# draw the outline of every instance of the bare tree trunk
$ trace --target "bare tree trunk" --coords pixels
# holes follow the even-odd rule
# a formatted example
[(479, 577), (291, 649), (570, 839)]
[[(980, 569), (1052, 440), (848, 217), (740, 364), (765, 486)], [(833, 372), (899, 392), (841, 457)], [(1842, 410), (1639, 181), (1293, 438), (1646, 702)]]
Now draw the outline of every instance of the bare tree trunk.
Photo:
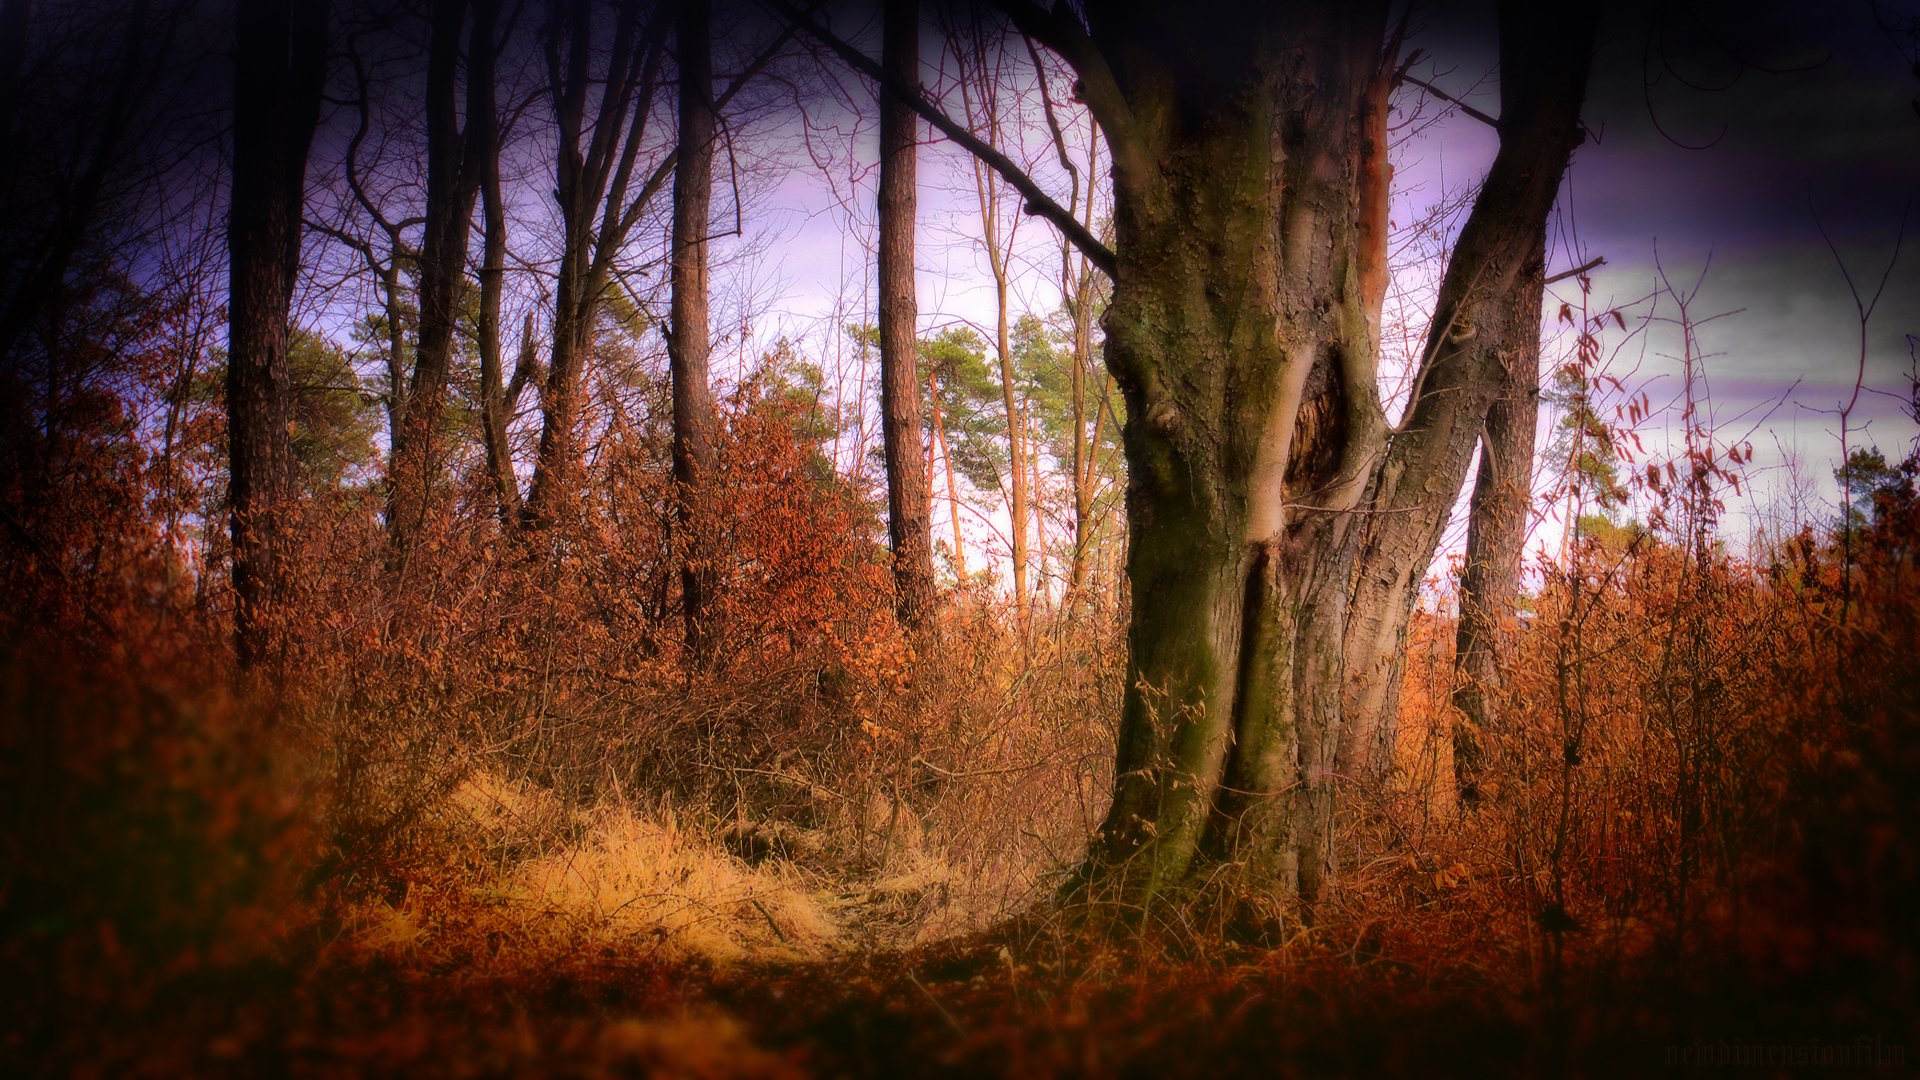
[(1091, 540), (1095, 463), (1098, 448), (1100, 403), (1098, 399), (1091, 399), (1093, 429), (1089, 431), (1089, 396), (1088, 378), (1092, 371), (1090, 270), (1082, 259), (1070, 301), (1073, 335), (1069, 392), (1073, 427), (1071, 492), (1073, 507), (1073, 547), (1069, 577), (1070, 592), (1076, 596), (1085, 592), (1088, 576), (1088, 556)]
[[(1072, 427), (1070, 496), (1073, 504), (1074, 543), (1068, 578), (1068, 597), (1078, 597), (1085, 589), (1091, 522), (1093, 456), (1098, 444), (1099, 404), (1094, 403), (1094, 432), (1089, 435), (1087, 379), (1092, 367), (1091, 331), (1094, 284), (1092, 269), (1084, 252), (1076, 255), (1066, 237), (1061, 238), (1061, 291), (1072, 325), (1072, 356), (1069, 378), (1069, 404)], [(1092, 145), (1098, 135), (1097, 122), (1089, 125), (1090, 140), (1083, 201), (1080, 171), (1070, 153), (1049, 92), (1046, 66), (1028, 38), (1029, 52), (1037, 72), (1043, 110), (1059, 162), (1069, 177), (1072, 196), (1069, 211), (1091, 233), (1094, 222), (1097, 187), (1097, 154)]]
[(1503, 620), (1518, 590), (1526, 538), (1539, 400), (1540, 324), (1544, 287), (1536, 276), (1515, 295), (1515, 313), (1506, 326), (1508, 341), (1500, 351), (1507, 362), (1498, 394), (1490, 406), (1481, 444), (1480, 462), (1470, 504), (1455, 653), (1456, 686), (1451, 701), (1459, 711), (1453, 732), (1454, 768), (1461, 804), (1470, 807), (1479, 802), (1487, 736), (1498, 729), (1494, 701), (1502, 684)]
[[(883, 448), (888, 472), (889, 537), (892, 551), (896, 614), (904, 627), (919, 627), (931, 613), (934, 601), (928, 459), (922, 440), (918, 382), (914, 253), (916, 194), (917, 121), (911, 106), (883, 88), (880, 93), (880, 144), (878, 285)], [(919, 84), (919, 17), (917, 0), (888, 0), (884, 9), (882, 64), (886, 71), (909, 86)]]
[[(504, 384), (501, 331), (506, 249), (506, 220), (501, 187), (497, 119), (490, 121), (483, 135), (493, 144), (485, 151), (482, 186), (483, 236), (478, 335), (482, 435), (488, 472), (495, 494), (502, 529), (513, 530), (522, 516), (522, 502), (507, 432), (523, 390), (536, 365), (531, 311), (525, 316), (518, 362), (510, 384)], [(484, 137), (477, 130), (471, 137)]]
[(234, 136), (229, 234), (229, 349), (226, 392), (228, 431), (236, 654), (243, 670), (271, 658), (281, 644), (275, 629), (290, 572), (284, 564), (284, 511), (293, 494), (294, 464), (290, 440), (291, 396), (287, 348), (291, 297), (298, 273), (306, 165), (318, 118), (325, 73), (328, 12), (324, 0), (265, 0), (236, 7)]
[[(433, 0), (431, 7), (426, 89), (427, 175), (426, 221), (419, 276), (420, 316), (418, 345), (402, 422), (394, 432), (388, 511), (390, 550), (396, 563), (405, 557), (416, 534), (425, 527), (441, 496), (439, 446), (450, 376), (458, 305), (463, 291), (473, 208), (491, 159), (497, 159), (494, 72), (495, 30), (500, 0)], [(474, 17), (466, 55), (466, 129), (462, 132), (456, 107), (461, 37), (470, 7)]]
[(1539, 288), (1546, 221), (1571, 154), (1582, 138), (1576, 120), (1584, 90), (1592, 39), (1591, 14), (1526, 10), (1513, 3), (1501, 5), (1501, 146), (1450, 259), (1416, 378), (1416, 396), (1377, 467), (1347, 633), (1346, 731), (1338, 767), (1343, 774), (1377, 773), (1390, 769), (1404, 639), (1418, 592), (1506, 371), (1522, 360), (1528, 330), (1513, 324), (1538, 306), (1514, 302), (1513, 296)]
[[(1375, 632), (1387, 618), (1373, 609), (1417, 560), (1424, 566), (1485, 418), (1500, 369), (1473, 340), (1477, 323), (1497, 339), (1506, 299), (1521, 283), (1573, 147), (1596, 17), (1592, 9), (1501, 4), (1502, 145), (1449, 266), (1434, 343), (1407, 424), (1389, 438), (1376, 379), (1387, 187), (1384, 105), (1399, 37), (1383, 53), (1387, 4), (1322, 1), (1244, 9), (1157, 5), (1006, 5), (1016, 26), (1067, 59), (1112, 151), (1115, 244), (1111, 251), (999, 154), (926, 105), (922, 114), (1022, 191), (1032, 208), (1067, 233), (1115, 282), (1105, 321), (1108, 366), (1127, 403), (1129, 651), (1111, 806), (1076, 885), (1086, 895), (1121, 897), (1133, 911), (1163, 892), (1252, 884), (1225, 894), (1240, 903), (1314, 901), (1327, 872), (1336, 753), (1350, 706), (1345, 684), (1355, 626)], [(1455, 434), (1464, 428), (1468, 452), (1456, 460)]]
[(1024, 629), (1028, 621), (1030, 591), (1028, 579), (1028, 485), (1025, 463), (1024, 440), (1009, 338), (1008, 313), (1008, 277), (995, 218), (997, 211), (992, 205), (994, 186), (983, 182), (982, 193), (986, 238), (995, 284), (997, 318), (995, 344), (1001, 379), (1008, 437), (1011, 533), (1011, 553), (1014, 596), (1018, 621)]
[[(613, 261), (653, 196), (671, 176), (675, 158), (671, 155), (654, 169), (629, 203), (627, 195), (651, 110), (651, 97), (662, 53), (660, 14), (643, 26), (639, 4), (624, 4), (615, 9), (612, 40), (604, 52), (594, 44), (594, 6), (584, 0), (556, 0), (545, 31), (547, 72), (558, 129), (554, 192), (562, 217), (561, 255), (557, 275), (550, 361), (542, 392), (542, 428), (530, 491), (520, 516), (523, 528), (540, 529), (555, 523), (563, 504), (575, 494), (578, 463), (575, 442), (582, 380)], [(591, 125), (587, 123), (588, 101), (598, 100)], [(596, 70), (599, 57), (605, 57), (605, 71)]]
[(953, 557), (957, 582), (964, 583), (967, 576), (961, 515), (961, 504), (958, 494), (954, 468), (944, 430), (944, 422), (939, 403), (939, 393), (935, 376), (930, 371), (928, 400), (932, 413), (933, 438), (941, 460), (944, 464), (953, 536)]
[[(1001, 376), (1009, 457), (1009, 501), (1013, 587), (1018, 622), (1024, 630), (1028, 622), (1028, 483), (1021, 418), (1010, 344), (1007, 248), (1010, 239), (1001, 233), (999, 181), (992, 171), (976, 160), (974, 167), (985, 249), (995, 283), (996, 313), (995, 347)], [(972, 62), (977, 83), (970, 83), (964, 71), (960, 83), (963, 101), (971, 123), (989, 146), (996, 145), (1000, 134), (997, 75), (988, 67), (984, 31), (976, 27)]]
[(1029, 470), (1029, 495), (1030, 513), (1038, 562), (1038, 573), (1035, 582), (1035, 594), (1045, 602), (1050, 601), (1047, 584), (1051, 571), (1048, 543), (1045, 491), (1040, 464), (1041, 454), (1038, 424), (1033, 404), (1030, 400), (1022, 409), (1023, 416), (1022, 427), (1027, 440), (1026, 457)]
[(678, 58), (680, 67), (678, 152), (674, 177), (669, 351), (673, 401), (673, 468), (679, 496), (679, 518), (685, 545), (682, 575), (685, 638), (694, 665), (708, 662), (712, 633), (707, 621), (712, 579), (704, 510), (715, 464), (714, 427), (716, 420), (709, 382), (708, 238), (712, 166), (716, 125), (713, 113), (709, 0), (680, 0), (677, 25)]

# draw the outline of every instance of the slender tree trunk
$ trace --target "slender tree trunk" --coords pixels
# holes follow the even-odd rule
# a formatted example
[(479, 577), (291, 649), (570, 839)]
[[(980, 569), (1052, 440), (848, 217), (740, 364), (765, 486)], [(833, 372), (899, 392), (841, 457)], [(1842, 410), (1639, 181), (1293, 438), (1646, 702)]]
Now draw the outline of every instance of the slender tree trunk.
[(498, 515), (503, 528), (512, 529), (521, 516), (521, 498), (508, 440), (508, 429), (532, 348), (532, 321), (530, 312), (523, 327), (521, 356), (511, 396), (503, 380), (502, 310), (505, 268), (505, 219), (496, 146), (487, 165), (483, 188), (483, 248), (478, 328), (482, 435), (488, 474), (494, 488)]
[(685, 635), (692, 662), (702, 666), (708, 661), (713, 629), (708, 622), (713, 577), (704, 510), (715, 464), (714, 427), (716, 419), (709, 381), (708, 232), (716, 122), (713, 114), (709, 0), (679, 0), (677, 39), (680, 79), (678, 152), (674, 177), (669, 352), (673, 399), (673, 466), (679, 500), (679, 520), (685, 547), (682, 576)]
[[(880, 95), (880, 147), (878, 280), (883, 448), (888, 472), (889, 537), (892, 551), (896, 614), (904, 627), (919, 627), (932, 612), (934, 600), (928, 460), (922, 441), (918, 382), (914, 253), (916, 192), (917, 119), (910, 105), (882, 88)], [(919, 17), (917, 0), (888, 0), (884, 8), (882, 65), (891, 75), (909, 85), (919, 85)]]
[[(976, 160), (975, 173), (983, 234), (982, 239), (995, 282), (996, 312), (995, 348), (1001, 377), (1009, 459), (1009, 501), (1013, 587), (1017, 619), (1023, 630), (1028, 625), (1028, 484), (1020, 410), (1010, 344), (1007, 254), (1007, 240), (1000, 227), (999, 182), (993, 172)], [(996, 145), (1000, 134), (997, 78), (987, 62), (984, 36), (975, 38), (973, 64), (978, 85), (972, 85), (964, 74), (961, 80), (963, 104), (976, 130), (988, 145)]]
[(1009, 499), (1013, 588), (1018, 623), (1024, 628), (1028, 621), (1030, 592), (1028, 577), (1028, 490), (1022, 425), (1010, 344), (1008, 309), (1008, 278), (996, 220), (998, 211), (994, 194), (995, 187), (982, 177), (982, 211), (990, 263), (994, 275), (997, 314), (995, 345), (1001, 379), (1009, 449)]
[(953, 556), (957, 583), (964, 583), (967, 576), (962, 525), (960, 511), (961, 505), (958, 494), (954, 468), (944, 430), (944, 420), (939, 404), (939, 392), (934, 374), (929, 372), (929, 403), (932, 413), (933, 438), (940, 458), (944, 465), (953, 536)]
[[(1091, 536), (1092, 488), (1090, 481), (1096, 444), (1088, 429), (1088, 377), (1091, 367), (1091, 299), (1088, 284), (1090, 273), (1083, 259), (1069, 295), (1073, 334), (1069, 392), (1072, 424), (1071, 484), (1074, 536), (1069, 578), (1069, 592), (1076, 597), (1083, 593), (1087, 582), (1087, 557)], [(1097, 418), (1098, 405), (1095, 401), (1094, 407)]]
[(1038, 563), (1038, 571), (1035, 583), (1035, 595), (1045, 602), (1051, 602), (1047, 584), (1052, 570), (1049, 556), (1045, 494), (1040, 465), (1040, 438), (1033, 404), (1030, 400), (1023, 408), (1022, 428), (1027, 440), (1026, 457), (1029, 473), (1029, 508)]
[(502, 329), (507, 227), (500, 169), (500, 133), (497, 113), (470, 114), (468, 138), (473, 142), (472, 151), (481, 171), (480, 196), (482, 207), (483, 231), (477, 342), (480, 362), (481, 427), (488, 475), (494, 489), (499, 520), (503, 530), (512, 531), (522, 520), (523, 508), (518, 478), (513, 463), (508, 430), (524, 388), (537, 368), (532, 312), (528, 312), (523, 323), (519, 356), (510, 382), (504, 382)]
[[(1480, 801), (1488, 735), (1496, 734), (1499, 722), (1494, 703), (1502, 683), (1503, 623), (1518, 590), (1527, 531), (1539, 401), (1540, 324), (1544, 287), (1536, 275), (1515, 295), (1515, 313), (1506, 326), (1508, 341), (1500, 351), (1507, 360), (1498, 395), (1490, 406), (1481, 443), (1480, 462), (1470, 503), (1455, 658), (1456, 687), (1451, 700), (1458, 711), (1453, 734), (1454, 768), (1461, 804), (1470, 808)], [(1535, 265), (1544, 265), (1544, 251), (1539, 251)]]
[(387, 265), (380, 270), (381, 286), (386, 308), (388, 337), (386, 360), (386, 408), (390, 446), (399, 444), (406, 413), (407, 372), (405, 323), (401, 287), (400, 251), (397, 239), (393, 244)]
[[(563, 505), (578, 494), (576, 432), (585, 365), (592, 351), (596, 324), (614, 260), (635, 222), (672, 170), (673, 156), (659, 165), (629, 204), (627, 193), (651, 109), (651, 95), (662, 53), (660, 11), (643, 27), (641, 4), (624, 4), (615, 9), (613, 39), (603, 51), (594, 42), (594, 5), (583, 0), (555, 0), (545, 31), (547, 72), (556, 119), (555, 194), (562, 220), (561, 254), (557, 271), (550, 360), (542, 390), (542, 428), (529, 494), (521, 512), (522, 528), (536, 530), (553, 525), (562, 515)], [(587, 122), (589, 100), (598, 100), (592, 125)], [(599, 72), (595, 61), (603, 56), (606, 68)]]
[[(1521, 345), (1531, 331), (1537, 335), (1537, 301), (1546, 222), (1573, 151), (1583, 137), (1577, 125), (1593, 39), (1593, 13), (1501, 6), (1501, 147), (1457, 241), (1417, 372), (1416, 397), (1376, 468), (1369, 516), (1347, 629), (1346, 737), (1341, 741), (1340, 771), (1346, 775), (1378, 774), (1390, 769), (1404, 639), (1420, 587), (1504, 376), (1531, 348)], [(1529, 304), (1512, 299), (1531, 290), (1537, 297)], [(1536, 315), (1535, 325), (1524, 329), (1514, 323)]]
[[(403, 560), (414, 538), (438, 512), (444, 493), (440, 473), (440, 442), (452, 364), (454, 338), (465, 273), (474, 204), (492, 161), (497, 161), (494, 71), (495, 30), (500, 0), (432, 0), (426, 94), (427, 188), (425, 233), (420, 262), (420, 312), (419, 339), (403, 422), (396, 432), (390, 481), (388, 522), (391, 554)], [(474, 19), (466, 53), (466, 127), (462, 131), (456, 109), (461, 37), (470, 8)]]
[(236, 652), (242, 669), (255, 667), (279, 651), (277, 624), (291, 571), (284, 563), (284, 515), (294, 489), (294, 464), (290, 440), (291, 398), (287, 348), (292, 291), (298, 274), (305, 173), (325, 79), (328, 10), (323, 0), (260, 0), (236, 7), (234, 136), (229, 234), (229, 348), (226, 393), (228, 431)]
[[(1069, 403), (1072, 431), (1069, 491), (1073, 508), (1073, 546), (1068, 577), (1068, 596), (1077, 597), (1084, 593), (1087, 575), (1087, 552), (1091, 531), (1093, 456), (1098, 443), (1099, 403), (1094, 402), (1093, 433), (1088, 432), (1088, 378), (1092, 370), (1091, 336), (1095, 290), (1092, 269), (1085, 254), (1076, 252), (1063, 237), (1061, 245), (1061, 291), (1072, 324), (1071, 365), (1069, 375)], [(1098, 158), (1090, 143), (1098, 137), (1098, 124), (1089, 124), (1090, 142), (1083, 194), (1080, 185), (1081, 174), (1067, 148), (1063, 130), (1055, 117), (1043, 70), (1040, 83), (1045, 114), (1059, 160), (1074, 184), (1073, 212), (1090, 233), (1094, 225)], [(1043, 67), (1035, 52), (1036, 68)]]

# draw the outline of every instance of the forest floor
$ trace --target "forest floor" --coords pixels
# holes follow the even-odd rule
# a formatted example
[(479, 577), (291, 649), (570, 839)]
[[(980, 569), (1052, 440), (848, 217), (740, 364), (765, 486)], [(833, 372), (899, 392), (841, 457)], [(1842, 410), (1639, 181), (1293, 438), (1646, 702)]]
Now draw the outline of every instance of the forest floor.
[(1910, 959), (1866, 960), (1833, 942), (1669, 970), (1575, 962), (1539, 987), (1490, 958), (1415, 956), (1410, 934), (1337, 928), (1298, 935), (1280, 948), (1069, 932), (1030, 916), (983, 933), (902, 950), (854, 946), (809, 959), (712, 961), (664, 954), (649, 941), (554, 940), (537, 949), (517, 947), (497, 929), (447, 913), (431, 949), (370, 951), (307, 939), (272, 959), (144, 977), (109, 970), (15, 971), (14, 1031), (1, 1058), (51, 1075), (892, 1077), (897, 1076), (1355, 1076), (1359, 1075), (1624, 1076), (1708, 1070), (1716, 1075), (1786, 1075), (1826, 1059), (1819, 1075), (1907, 1075), (1916, 1032)]

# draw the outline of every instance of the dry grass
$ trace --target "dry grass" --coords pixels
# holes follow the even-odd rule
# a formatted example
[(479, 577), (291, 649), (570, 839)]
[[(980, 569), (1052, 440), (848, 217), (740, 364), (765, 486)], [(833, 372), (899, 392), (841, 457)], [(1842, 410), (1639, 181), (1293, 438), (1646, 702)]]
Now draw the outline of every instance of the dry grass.
[(670, 808), (648, 811), (614, 802), (569, 812), (554, 795), (535, 785), (479, 770), (462, 782), (436, 813), (439, 841), (457, 853), (525, 852), (502, 862), (467, 859), (467, 873), (439, 875), (429, 884), (411, 886), (398, 904), (378, 897), (364, 899), (347, 914), (343, 929), (355, 948), (399, 959), (431, 948), (431, 926), (447, 906), (485, 912), (485, 930), (539, 955), (598, 946), (632, 949), (670, 961), (694, 959), (715, 963), (820, 959), (843, 945), (845, 937), (818, 878), (781, 859), (751, 865), (727, 851), (716, 835), (684, 825)]

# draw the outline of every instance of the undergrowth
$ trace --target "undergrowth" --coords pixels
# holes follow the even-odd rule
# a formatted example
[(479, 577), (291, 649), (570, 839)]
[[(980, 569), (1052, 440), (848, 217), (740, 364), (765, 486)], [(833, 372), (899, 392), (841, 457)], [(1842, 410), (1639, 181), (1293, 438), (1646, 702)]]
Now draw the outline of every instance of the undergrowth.
[(1124, 596), (1111, 584), (1018, 614), (979, 592), (956, 589), (918, 635), (893, 624), (873, 512), (858, 491), (817, 480), (786, 412), (747, 389), (730, 404), (716, 657), (704, 668), (682, 654), (674, 598), (677, 545), (654, 470), (607, 468), (607, 483), (532, 549), (500, 535), (481, 511), (454, 513), (396, 570), (365, 495), (306, 507), (296, 560), (308, 568), (273, 678), (236, 679), (225, 651), (229, 612), (216, 561), (188, 568), (164, 532), (139, 527), (139, 469), (107, 470), (12, 522), (0, 638), (0, 958), (11, 972), (6, 1058), (60, 1070), (407, 1072), (663, 1071), (697, 1075), (1194, 1072), (1203, 1064), (1311, 1073), (1436, 1068), (1469, 1057), (1497, 1073), (1642, 1066), (1691, 1039), (1780, 1036), (1903, 1041), (1912, 1019), (1920, 696), (1914, 499), (1892, 500), (1846, 555), (1808, 531), (1741, 559), (1645, 535), (1584, 542), (1547, 565), (1514, 625), (1484, 805), (1469, 813), (1451, 799), (1451, 621), (1444, 601), (1418, 616), (1407, 658), (1396, 770), (1345, 792), (1335, 890), (1314, 909), (1247, 935), (1175, 906), (1149, 913), (1085, 911), (1055, 900), (1104, 811), (1124, 668)]

